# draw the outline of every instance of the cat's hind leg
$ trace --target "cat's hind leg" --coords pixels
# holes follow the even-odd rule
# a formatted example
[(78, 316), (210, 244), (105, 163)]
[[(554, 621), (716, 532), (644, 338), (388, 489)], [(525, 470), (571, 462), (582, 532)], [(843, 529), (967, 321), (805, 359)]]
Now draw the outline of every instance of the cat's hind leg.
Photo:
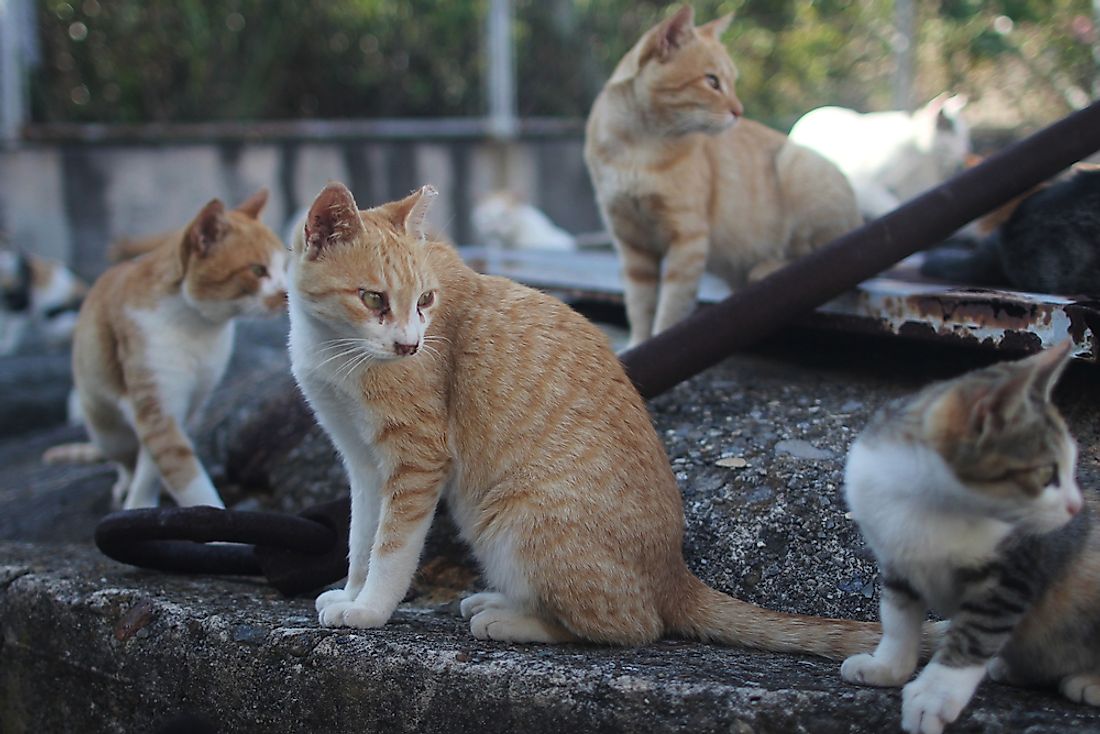
[(486, 609), (493, 608), (501, 608), (510, 606), (510, 603), (505, 595), (497, 592), (479, 592), (463, 599), (460, 604), (460, 613), (464, 619), (469, 619)]
[(1100, 675), (1094, 674), (1078, 674), (1064, 678), (1060, 683), (1060, 690), (1065, 697), (1072, 701), (1093, 706), (1100, 706)]
[(538, 617), (515, 606), (501, 594), (488, 592), (481, 594), (476, 594), (463, 600), (462, 607), (463, 616), (469, 618), (471, 633), (475, 638), (520, 643), (540, 643), (551, 644), (577, 641), (576, 637), (561, 626)]

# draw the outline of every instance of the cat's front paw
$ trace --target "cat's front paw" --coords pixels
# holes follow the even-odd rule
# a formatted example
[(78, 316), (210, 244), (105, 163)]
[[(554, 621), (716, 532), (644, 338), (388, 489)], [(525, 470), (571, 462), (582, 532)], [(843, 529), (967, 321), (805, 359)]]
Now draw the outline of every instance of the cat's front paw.
[(884, 661), (871, 654), (859, 654), (846, 658), (841, 667), (841, 677), (848, 682), (863, 685), (885, 687), (900, 687), (906, 682), (913, 672), (914, 666)]
[(911, 734), (941, 734), (945, 726), (955, 721), (970, 700), (985, 671), (984, 666), (964, 668), (952, 668), (936, 663), (930, 663), (918, 678), (904, 687), (902, 694), (902, 729)]
[(337, 588), (322, 593), (315, 599), (315, 610), (319, 613), (329, 606), (335, 603), (346, 602), (352, 601), (354, 597), (346, 588)]
[(1092, 706), (1100, 706), (1100, 676), (1089, 674), (1082, 674), (1066, 677), (1061, 681), (1060, 690), (1067, 699), (1078, 703), (1082, 703)]
[(324, 607), (319, 613), (319, 622), (322, 627), (350, 627), (360, 629), (373, 629), (382, 627), (389, 620), (390, 614), (367, 605), (353, 602), (334, 602)]

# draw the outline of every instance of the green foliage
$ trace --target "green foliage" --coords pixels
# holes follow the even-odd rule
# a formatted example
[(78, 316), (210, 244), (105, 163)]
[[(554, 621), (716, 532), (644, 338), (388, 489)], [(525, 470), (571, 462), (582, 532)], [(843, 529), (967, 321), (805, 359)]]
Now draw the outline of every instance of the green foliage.
[[(488, 0), (41, 0), (38, 15), (45, 61), (32, 80), (36, 120), (121, 122), (320, 117), (462, 116), (483, 113), (483, 22)], [(864, 109), (889, 108), (894, 72), (893, 0), (697, 0), (694, 5), (700, 23), (731, 11), (737, 15), (726, 40), (741, 73), (738, 90), (751, 116), (783, 129), (805, 110), (828, 103)], [(1041, 114), (1058, 117), (1092, 85), (1095, 30), (1090, 26), (1090, 0), (943, 0), (920, 3), (916, 103), (949, 87), (977, 98), (1006, 63), (1017, 64), (1025, 77), (1018, 80), (1039, 98), (1046, 89), (1065, 105), (1038, 104)], [(519, 109), (522, 116), (583, 116), (617, 61), (644, 32), (677, 6), (651, 0), (513, 0)]]

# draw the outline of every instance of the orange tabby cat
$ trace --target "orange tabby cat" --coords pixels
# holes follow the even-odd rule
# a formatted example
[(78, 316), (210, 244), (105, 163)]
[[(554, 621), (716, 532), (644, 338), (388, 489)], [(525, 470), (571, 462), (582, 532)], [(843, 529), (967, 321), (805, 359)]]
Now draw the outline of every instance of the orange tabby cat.
[(733, 288), (741, 287), (862, 223), (851, 186), (841, 172), (819, 154), (789, 142), (786, 136), (742, 117), (742, 104), (733, 90), (737, 72), (720, 38), (730, 23), (731, 15), (696, 28), (691, 7), (687, 6), (646, 33), (620, 63), (595, 101), (587, 123), (585, 159), (596, 190), (599, 206), (622, 260), (631, 347), (687, 316), (695, 306), (698, 284), (705, 267), (722, 277)]
[(94, 443), (57, 446), (45, 455), (46, 461), (88, 460), (100, 455), (117, 462), (119, 475), (113, 495), (127, 509), (157, 504), (160, 478), (177, 504), (224, 506), (183, 428), (200, 408), (225, 371), (233, 344), (233, 316), (275, 312), (284, 309), (286, 249), (273, 232), (257, 219), (268, 198), (265, 188), (234, 210), (227, 210), (219, 199), (211, 200), (188, 226), (166, 236), (144, 256), (112, 266), (95, 282), (81, 309), (74, 337), (73, 373), (84, 421)]
[(444, 496), (463, 539), (471, 545), (491, 590), (465, 599), (460, 607), (476, 637), (521, 642), (561, 642), (580, 639), (619, 645), (643, 644), (669, 634), (782, 651), (802, 651), (836, 658), (864, 649), (879, 637), (878, 625), (791, 615), (765, 610), (710, 589), (689, 571), (682, 556), (682, 500), (663, 447), (645, 407), (599, 329), (554, 298), (503, 278), (476, 274), (448, 244), (425, 240), (422, 221), (435, 191), (428, 186), (400, 201), (360, 212), (348, 189), (334, 182), (318, 195), (294, 244), (289, 289), (291, 366), (301, 389), (341, 455), (351, 481), (350, 571), (344, 588), (322, 593), (316, 604), (322, 626), (378, 627), (386, 623), (406, 593), (437, 505)]

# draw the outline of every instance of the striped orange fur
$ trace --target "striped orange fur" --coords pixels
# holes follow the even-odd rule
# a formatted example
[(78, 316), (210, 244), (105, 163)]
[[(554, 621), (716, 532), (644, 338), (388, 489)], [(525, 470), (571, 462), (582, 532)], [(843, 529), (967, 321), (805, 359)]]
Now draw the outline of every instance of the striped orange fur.
[(737, 289), (861, 224), (852, 188), (843, 174), (819, 154), (788, 141), (787, 136), (745, 118), (734, 88), (737, 71), (720, 39), (732, 19), (730, 15), (695, 28), (691, 6), (687, 6), (646, 33), (620, 63), (594, 103), (587, 123), (585, 157), (604, 219), (622, 261), (632, 346), (691, 314), (704, 268), (720, 276)]
[(442, 497), (480, 563), (491, 590), (465, 599), (461, 608), (477, 637), (528, 642), (583, 640), (620, 645), (643, 644), (668, 634), (774, 650), (799, 651), (837, 657), (875, 644), (878, 625), (782, 614), (741, 602), (709, 588), (689, 572), (682, 556), (683, 514), (679, 490), (647, 410), (600, 330), (556, 299), (503, 278), (480, 275), (466, 266), (449, 244), (425, 239), (419, 223), (434, 192), (427, 187), (401, 201), (360, 212), (346, 187), (331, 183), (318, 197), (292, 252), (290, 299), (292, 368), (302, 390), (339, 452), (350, 476), (352, 509), (349, 575), (345, 587), (321, 594), (316, 603), (323, 626), (377, 627), (385, 624), (408, 589), (434, 511)]

